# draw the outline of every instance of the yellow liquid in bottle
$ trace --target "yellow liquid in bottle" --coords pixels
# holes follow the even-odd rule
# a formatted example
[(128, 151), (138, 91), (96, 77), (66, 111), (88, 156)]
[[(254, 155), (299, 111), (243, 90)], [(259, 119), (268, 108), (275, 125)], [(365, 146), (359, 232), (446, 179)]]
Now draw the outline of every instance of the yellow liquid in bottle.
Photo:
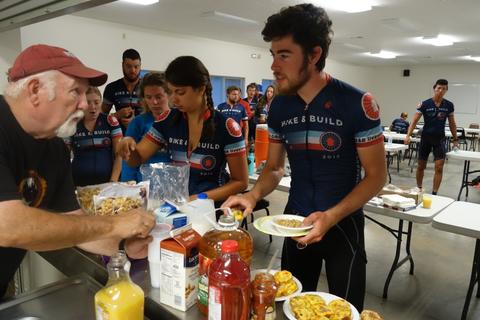
[(128, 281), (121, 281), (104, 288), (97, 292), (95, 296), (95, 302), (96, 320), (144, 320), (144, 294), (142, 289), (137, 285)]

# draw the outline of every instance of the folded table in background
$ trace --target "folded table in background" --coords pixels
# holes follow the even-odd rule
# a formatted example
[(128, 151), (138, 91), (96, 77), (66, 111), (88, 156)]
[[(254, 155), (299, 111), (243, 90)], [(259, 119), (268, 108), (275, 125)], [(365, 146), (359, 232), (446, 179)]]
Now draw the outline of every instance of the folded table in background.
[[(365, 213), (373, 213), (394, 218), (399, 219), (398, 228), (396, 229), (390, 227), (374, 219), (367, 215), (364, 216), (391, 233), (397, 240), (395, 255), (392, 265), (386, 279), (383, 292), (383, 298), (387, 298), (389, 285), (394, 272), (403, 264), (408, 261), (410, 262), (410, 274), (413, 274), (414, 270), (414, 263), (410, 248), (412, 234), (413, 222), (425, 224), (431, 223), (432, 219), (438, 214), (452, 203), (454, 202), (454, 199), (433, 195), (429, 195), (432, 199), (432, 204), (430, 209), (424, 209), (420, 203), (414, 210), (406, 211), (399, 211), (388, 208), (386, 208), (382, 205), (367, 203), (364, 207)], [(406, 256), (400, 260), (401, 246), (403, 235), (406, 235), (406, 247), (405, 245)], [(404, 231), (403, 227), (404, 221), (408, 221), (407, 231)]]

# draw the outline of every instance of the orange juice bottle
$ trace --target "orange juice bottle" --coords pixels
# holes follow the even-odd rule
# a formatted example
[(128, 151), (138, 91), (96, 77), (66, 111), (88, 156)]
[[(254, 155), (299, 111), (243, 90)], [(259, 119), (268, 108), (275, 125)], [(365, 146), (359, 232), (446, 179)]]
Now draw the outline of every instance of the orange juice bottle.
[(105, 287), (96, 293), (95, 299), (96, 320), (144, 320), (144, 292), (139, 286), (132, 282), (129, 276), (130, 263), (128, 260), (124, 251), (120, 251), (112, 256), (107, 266), (109, 277), (108, 281)]

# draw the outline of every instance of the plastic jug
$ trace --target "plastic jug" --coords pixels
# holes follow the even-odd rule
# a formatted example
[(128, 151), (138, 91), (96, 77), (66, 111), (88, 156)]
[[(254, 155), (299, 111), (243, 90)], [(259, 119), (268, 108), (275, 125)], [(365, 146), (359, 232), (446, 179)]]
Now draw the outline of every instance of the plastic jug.
[(105, 287), (96, 293), (95, 299), (96, 320), (144, 320), (144, 292), (139, 286), (132, 282), (129, 276), (130, 263), (128, 260), (124, 251), (120, 251), (112, 256), (107, 266), (109, 277), (108, 281)]
[(238, 241), (232, 240), (224, 240), (221, 249), (222, 252), (220, 257), (216, 258), (210, 266), (208, 273), (209, 285), (208, 284), (209, 294), (209, 299), (208, 320), (245, 320), (249, 319), (250, 313), (250, 270), (249, 265), (240, 258)]
[(197, 194), (197, 199), (192, 201), (188, 203), (183, 207), (182, 206), (182, 211), (186, 211), (193, 229), (202, 236), (208, 231), (212, 229), (216, 220), (215, 214), (215, 210), (214, 201), (208, 198), (207, 194), (203, 193)]
[(218, 223), (214, 229), (204, 234), (199, 243), (199, 282), (197, 306), (202, 313), (207, 314), (208, 310), (208, 276), (207, 272), (210, 265), (221, 253), (221, 247), (223, 242), (227, 240), (236, 240), (238, 244), (240, 257), (250, 266), (253, 252), (253, 241), (249, 233), (243, 229), (238, 227), (238, 222), (230, 215), (222, 215), (220, 218)]

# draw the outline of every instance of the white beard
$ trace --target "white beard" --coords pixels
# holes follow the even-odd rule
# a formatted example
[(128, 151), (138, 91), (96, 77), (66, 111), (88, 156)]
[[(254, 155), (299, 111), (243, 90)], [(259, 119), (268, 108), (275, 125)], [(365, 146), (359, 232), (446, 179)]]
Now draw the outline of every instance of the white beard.
[(56, 130), (56, 133), (57, 137), (63, 138), (67, 138), (74, 135), (76, 131), (77, 127), (77, 123), (84, 117), (84, 112), (81, 110), (77, 110), (77, 111), (70, 115), (68, 119)]

